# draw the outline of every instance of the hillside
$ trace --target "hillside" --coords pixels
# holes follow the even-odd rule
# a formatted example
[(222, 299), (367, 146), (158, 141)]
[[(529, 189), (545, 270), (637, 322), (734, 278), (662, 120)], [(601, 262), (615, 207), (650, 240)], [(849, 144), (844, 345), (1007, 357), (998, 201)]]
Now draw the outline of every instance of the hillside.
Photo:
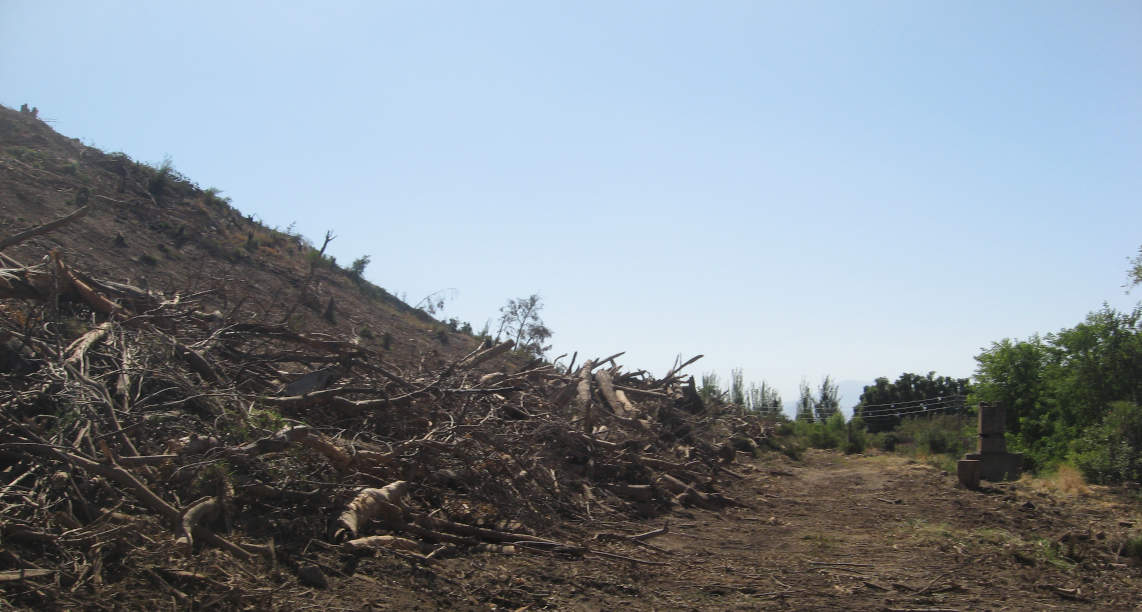
[[(325, 586), (330, 550), (349, 560), (376, 549), (424, 565), (446, 558), (523, 550), (614, 558), (628, 557), (569, 541), (574, 520), (594, 516), (654, 517), (680, 503), (712, 508), (738, 504), (719, 492), (721, 462), (734, 444), (755, 448), (766, 432), (758, 419), (734, 417), (704, 405), (679, 365), (659, 381), (642, 371), (626, 372), (613, 356), (584, 360), (564, 371), (513, 352), (511, 342), (496, 344), (454, 332), (336, 266), (304, 239), (260, 226), (169, 168), (151, 168), (59, 136), (29, 112), (0, 113), (0, 201), (7, 231), (0, 239), (0, 370), (4, 406), (0, 445), (9, 504), (1, 533), (12, 546), (0, 582), (15, 587), (9, 602), (20, 606), (92, 605), (110, 593), (129, 594), (139, 603), (167, 599), (170, 576), (197, 577), (206, 558), (222, 573), (203, 577), (214, 586), (235, 572), (272, 573), (275, 590)], [(228, 605), (254, 606), (261, 595), (231, 593)], [(54, 588), (23, 590), (24, 580), (54, 579)], [(198, 600), (183, 586), (170, 590), (183, 605)], [(155, 579), (157, 566), (176, 573)]]
[(699, 395), (683, 361), (659, 379), (620, 363), (621, 354), (574, 359), (564, 370), (452, 330), (322, 258), (302, 237), (263, 227), (170, 169), (154, 169), (60, 136), (29, 113), (0, 108), (0, 497), (0, 603), (17, 609), (849, 609), (874, 610), (1047, 609), (1129, 609), (1142, 599), (1142, 570), (1133, 551), (1142, 517), (1137, 490), (1056, 486), (1030, 479), (967, 491), (945, 472), (897, 457), (801, 451), (774, 437), (773, 423)]
[[(38, 262), (49, 250), (57, 249), (64, 260), (77, 265), (94, 276), (170, 295), (192, 295), (208, 310), (218, 309), (229, 316), (269, 323), (286, 323), (293, 328), (356, 338), (363, 346), (379, 349), (388, 362), (403, 368), (427, 355), (443, 359), (467, 353), (479, 343), (472, 336), (457, 333), (382, 290), (317, 256), (313, 243), (301, 236), (261, 225), (211, 191), (202, 189), (172, 169), (164, 173), (119, 153), (108, 154), (61, 135), (30, 114), (0, 107), (0, 227), (18, 230), (70, 214), (85, 205), (90, 209), (80, 223), (4, 250), (5, 255), (26, 263)], [(333, 320), (322, 315), (332, 299)]]

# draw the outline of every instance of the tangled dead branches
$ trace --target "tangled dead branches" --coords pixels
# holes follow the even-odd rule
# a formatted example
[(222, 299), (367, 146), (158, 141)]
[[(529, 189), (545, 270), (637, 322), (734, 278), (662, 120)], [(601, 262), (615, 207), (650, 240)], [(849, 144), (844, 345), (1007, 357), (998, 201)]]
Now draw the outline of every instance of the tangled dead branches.
[(470, 551), (554, 550), (655, 564), (562, 541), (556, 519), (588, 521), (610, 515), (653, 516), (677, 504), (716, 508), (739, 503), (719, 493), (718, 480), (736, 475), (727, 465), (737, 448), (750, 448), (767, 433), (755, 418), (717, 413), (703, 403), (679, 366), (657, 381), (644, 372), (626, 373), (615, 355), (562, 370), (545, 363), (515, 364), (504, 358), (512, 344), (488, 345), (438, 366), (405, 373), (352, 341), (204, 312), (194, 296), (169, 297), (89, 277), (52, 254), (41, 264), (0, 269), (0, 501), (4, 506), (0, 531), (9, 549), (0, 559), (4, 570), (22, 572), (1, 585), (26, 605), (66, 604), (79, 594), (142, 575), (181, 594), (171, 580), (169, 566), (224, 552), (214, 563), (299, 566), (314, 540), (351, 552), (382, 548), (421, 562)]

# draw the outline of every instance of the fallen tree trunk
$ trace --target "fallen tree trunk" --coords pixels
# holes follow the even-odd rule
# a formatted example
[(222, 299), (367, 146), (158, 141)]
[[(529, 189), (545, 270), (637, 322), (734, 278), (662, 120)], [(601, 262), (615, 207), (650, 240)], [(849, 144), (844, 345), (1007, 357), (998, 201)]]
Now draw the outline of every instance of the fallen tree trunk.
[(0, 250), (16, 245), (36, 236), (48, 233), (81, 218), (87, 214), (90, 209), (90, 205), (86, 205), (65, 216), (44, 224), (31, 228), (4, 239), (0, 239)]

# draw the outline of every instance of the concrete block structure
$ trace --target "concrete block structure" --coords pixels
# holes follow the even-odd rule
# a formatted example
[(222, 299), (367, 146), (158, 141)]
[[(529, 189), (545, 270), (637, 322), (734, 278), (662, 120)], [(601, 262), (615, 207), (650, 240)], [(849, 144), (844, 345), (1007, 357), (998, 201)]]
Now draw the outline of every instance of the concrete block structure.
[(1017, 479), (1021, 474), (1023, 459), (1022, 454), (1008, 453), (1006, 449), (1005, 432), (1006, 415), (1004, 407), (981, 403), (979, 407), (978, 422), (979, 435), (976, 452), (966, 454), (958, 467), (958, 476), (964, 486), (972, 489), (977, 488), (980, 479), (996, 482)]

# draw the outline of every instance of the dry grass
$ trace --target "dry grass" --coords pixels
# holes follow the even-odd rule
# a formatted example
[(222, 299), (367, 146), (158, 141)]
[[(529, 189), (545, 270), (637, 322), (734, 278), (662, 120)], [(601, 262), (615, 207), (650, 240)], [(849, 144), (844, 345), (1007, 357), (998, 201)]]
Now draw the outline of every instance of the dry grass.
[(1031, 489), (1055, 495), (1070, 496), (1087, 496), (1091, 494), (1091, 490), (1080, 472), (1072, 466), (1064, 464), (1059, 466), (1055, 472), (1040, 478), (1026, 475), (1022, 479)]
[(1088, 495), (1091, 491), (1087, 485), (1081, 473), (1075, 468), (1069, 465), (1063, 465), (1047, 479), (1054, 484), (1058, 491), (1070, 495)]

